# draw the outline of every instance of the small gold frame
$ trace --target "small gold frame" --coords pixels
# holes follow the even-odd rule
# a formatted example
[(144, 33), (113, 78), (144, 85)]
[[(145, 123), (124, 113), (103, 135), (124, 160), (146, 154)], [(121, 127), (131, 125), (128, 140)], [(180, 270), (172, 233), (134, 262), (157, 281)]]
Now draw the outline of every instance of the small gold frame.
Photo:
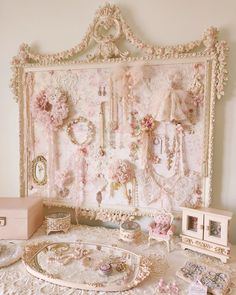
[[(44, 156), (40, 155), (39, 154), (32, 162), (32, 178), (34, 182), (35, 183), (39, 185), (45, 185), (47, 182), (47, 161)], [(43, 176), (39, 178), (37, 174), (37, 169), (39, 169), (39, 172), (40, 174), (43, 169), (44, 171), (44, 172)], [(40, 163), (43, 166), (39, 166)]]

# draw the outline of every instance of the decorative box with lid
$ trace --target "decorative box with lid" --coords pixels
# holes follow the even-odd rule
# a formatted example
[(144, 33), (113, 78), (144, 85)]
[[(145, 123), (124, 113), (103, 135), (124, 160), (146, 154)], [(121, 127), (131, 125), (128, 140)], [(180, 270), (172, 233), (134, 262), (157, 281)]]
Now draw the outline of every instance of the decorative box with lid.
[(228, 242), (228, 236), (229, 222), (232, 217), (232, 213), (227, 211), (220, 210), (211, 208), (191, 209), (191, 208), (182, 207), (183, 212), (182, 219), (182, 226), (181, 245), (182, 249), (189, 249), (221, 259), (222, 262), (226, 263), (229, 258), (230, 249), (230, 245)]
[(27, 239), (42, 225), (43, 221), (43, 202), (42, 198), (33, 197), (27, 198), (10, 198), (6, 197), (4, 198), (0, 198), (0, 239)]

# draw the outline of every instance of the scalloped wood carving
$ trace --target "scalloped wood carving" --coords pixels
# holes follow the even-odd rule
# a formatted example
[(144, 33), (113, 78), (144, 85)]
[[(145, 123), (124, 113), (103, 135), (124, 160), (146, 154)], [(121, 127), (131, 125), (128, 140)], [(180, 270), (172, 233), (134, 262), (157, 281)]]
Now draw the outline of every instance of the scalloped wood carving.
[(181, 58), (187, 54), (191, 54), (191, 56), (208, 55), (215, 58), (217, 63), (217, 69), (215, 85), (216, 89), (216, 96), (219, 100), (224, 94), (224, 86), (227, 80), (226, 59), (226, 54), (228, 47), (226, 41), (218, 41), (218, 29), (211, 27), (205, 31), (201, 39), (184, 44), (180, 44), (175, 46), (167, 46), (153, 45), (145, 43), (132, 31), (122, 16), (120, 9), (116, 6), (108, 3), (97, 10), (95, 17), (88, 30), (81, 42), (72, 48), (56, 54), (45, 54), (35, 53), (28, 44), (22, 44), (19, 48), (18, 54), (12, 59), (13, 73), (13, 77), (11, 81), (11, 87), (17, 102), (21, 92), (21, 78), (22, 68), (26, 65), (45, 65), (62, 64), (66, 62), (75, 60), (79, 55), (87, 52), (89, 46), (93, 41), (95, 49), (94, 53), (89, 53), (84, 61), (90, 62), (94, 61), (127, 60), (132, 57), (132, 53), (128, 51), (121, 51), (117, 45), (117, 41), (122, 38), (133, 45), (136, 48), (141, 50), (146, 58), (166, 59), (169, 58)]

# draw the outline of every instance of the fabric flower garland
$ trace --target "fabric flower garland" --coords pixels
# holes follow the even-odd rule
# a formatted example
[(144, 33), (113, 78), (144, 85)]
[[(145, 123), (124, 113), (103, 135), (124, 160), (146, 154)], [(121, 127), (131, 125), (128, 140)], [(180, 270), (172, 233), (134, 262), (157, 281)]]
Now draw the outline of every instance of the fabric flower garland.
[(121, 187), (123, 187), (125, 195), (128, 200), (128, 201), (130, 205), (131, 199), (131, 197), (129, 193), (128, 192), (127, 185), (130, 181), (133, 184), (135, 178), (134, 171), (134, 170), (131, 163), (129, 161), (125, 160), (117, 160), (113, 165), (111, 168), (111, 172), (112, 184), (113, 189), (117, 190)]
[(147, 168), (148, 166), (148, 164), (149, 156), (152, 155), (151, 147), (152, 143), (153, 133), (156, 127), (157, 127), (157, 123), (152, 116), (153, 115), (147, 114), (140, 122), (140, 126), (142, 134), (142, 164), (143, 168)]

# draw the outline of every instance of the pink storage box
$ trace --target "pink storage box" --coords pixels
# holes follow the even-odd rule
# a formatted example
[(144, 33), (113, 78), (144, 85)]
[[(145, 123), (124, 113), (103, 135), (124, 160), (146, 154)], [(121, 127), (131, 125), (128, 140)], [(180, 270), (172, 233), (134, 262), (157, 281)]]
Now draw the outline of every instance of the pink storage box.
[(41, 198), (30, 197), (26, 198), (0, 198), (0, 239), (27, 239), (40, 227), (43, 222), (43, 202)]

